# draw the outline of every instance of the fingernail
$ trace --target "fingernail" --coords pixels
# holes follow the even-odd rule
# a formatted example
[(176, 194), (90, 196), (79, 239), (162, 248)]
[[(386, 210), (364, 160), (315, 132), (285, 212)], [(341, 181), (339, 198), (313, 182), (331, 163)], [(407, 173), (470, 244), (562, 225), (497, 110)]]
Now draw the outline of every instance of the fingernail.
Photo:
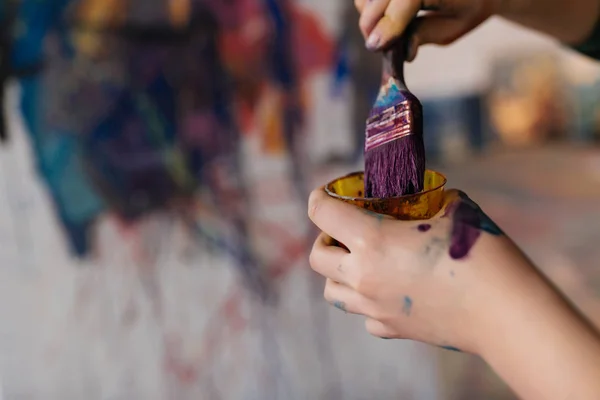
[(409, 46), (407, 57), (407, 62), (412, 62), (416, 58), (418, 51), (419, 45), (418, 40), (416, 36), (412, 36)]
[(381, 37), (378, 33), (374, 32), (372, 33), (371, 33), (366, 42), (366, 48), (370, 50), (377, 50), (381, 41)]
[(417, 54), (419, 51), (419, 41), (416, 36), (414, 36), (410, 39), (410, 43), (408, 47), (408, 53), (406, 56), (406, 61), (408, 62), (412, 62), (416, 57), (417, 59)]

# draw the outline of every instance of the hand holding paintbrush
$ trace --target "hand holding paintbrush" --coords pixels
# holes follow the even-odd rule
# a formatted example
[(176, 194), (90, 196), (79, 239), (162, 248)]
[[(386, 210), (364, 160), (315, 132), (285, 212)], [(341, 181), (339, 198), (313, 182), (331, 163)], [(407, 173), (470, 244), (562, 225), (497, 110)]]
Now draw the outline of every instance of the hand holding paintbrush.
[(376, 198), (396, 197), (421, 192), (423, 188), (426, 161), (423, 138), (423, 123), (421, 102), (407, 89), (404, 79), (404, 65), (414, 24), (405, 30), (405, 34), (392, 44), (384, 53), (382, 82), (378, 96), (367, 121), (365, 147), (365, 191), (367, 197)]

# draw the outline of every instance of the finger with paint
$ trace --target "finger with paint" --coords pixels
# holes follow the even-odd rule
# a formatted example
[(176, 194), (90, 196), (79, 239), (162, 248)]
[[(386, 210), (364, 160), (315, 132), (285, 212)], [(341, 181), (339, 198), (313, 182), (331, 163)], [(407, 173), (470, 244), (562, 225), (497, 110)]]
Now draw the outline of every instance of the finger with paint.
[(412, 19), (421, 11), (426, 11), (418, 17), (418, 27), (413, 36), (409, 61), (414, 60), (419, 46), (426, 44), (448, 45), (471, 31), (492, 16), (498, 16), (550, 35), (568, 44), (579, 44), (589, 37), (600, 12), (600, 0), (519, 0), (513, 1), (491, 0), (355, 0), (355, 5), (360, 15), (359, 26), (366, 42), (366, 47), (371, 50), (382, 50), (402, 34)]

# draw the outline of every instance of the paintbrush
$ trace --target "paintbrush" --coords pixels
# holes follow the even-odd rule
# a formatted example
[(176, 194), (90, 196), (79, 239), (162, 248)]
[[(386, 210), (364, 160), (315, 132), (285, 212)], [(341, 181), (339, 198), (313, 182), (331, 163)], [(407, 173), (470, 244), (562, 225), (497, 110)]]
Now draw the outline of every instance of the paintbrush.
[(402, 36), (384, 51), (382, 82), (378, 96), (367, 120), (366, 129), (365, 152), (365, 193), (368, 198), (388, 198), (417, 193), (423, 190), (425, 167), (425, 152), (423, 138), (423, 127), (422, 106), (420, 102), (407, 88), (404, 78), (404, 64), (408, 55), (411, 35), (414, 28), (413, 22)]

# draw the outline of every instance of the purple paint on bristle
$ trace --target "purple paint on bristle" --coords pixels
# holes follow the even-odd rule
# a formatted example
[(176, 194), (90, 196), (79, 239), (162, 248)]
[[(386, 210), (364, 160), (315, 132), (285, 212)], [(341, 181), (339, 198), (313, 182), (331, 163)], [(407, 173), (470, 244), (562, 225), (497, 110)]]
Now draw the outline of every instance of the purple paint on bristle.
[(385, 198), (394, 197), (417, 193), (423, 190), (425, 167), (425, 152), (422, 133), (422, 107), (418, 99), (404, 87), (403, 83), (388, 75), (387, 80), (384, 84), (367, 122), (367, 127), (365, 153), (365, 191), (367, 197)]
[(423, 191), (425, 170), (425, 153), (423, 139), (422, 107), (420, 102), (406, 87), (403, 70), (412, 36), (417, 23), (416, 18), (407, 27), (404, 34), (384, 55), (382, 83), (379, 94), (367, 123), (365, 147), (365, 193), (367, 197), (388, 198), (417, 193)]

